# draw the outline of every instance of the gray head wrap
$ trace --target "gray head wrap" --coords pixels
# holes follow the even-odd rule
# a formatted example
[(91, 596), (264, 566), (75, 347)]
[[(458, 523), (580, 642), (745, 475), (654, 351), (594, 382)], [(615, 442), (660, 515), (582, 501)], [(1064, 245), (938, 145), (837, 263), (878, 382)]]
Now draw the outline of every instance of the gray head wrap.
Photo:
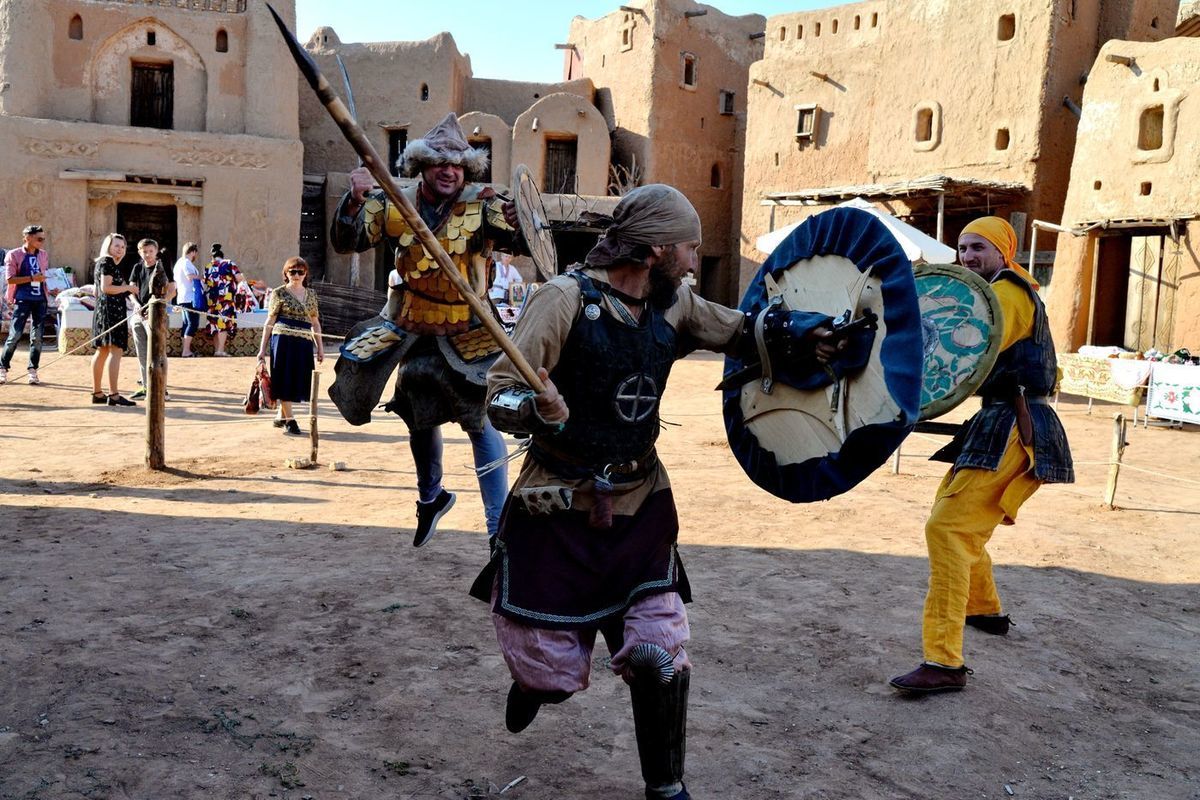
[(637, 246), (672, 245), (701, 240), (701, 222), (696, 210), (684, 195), (673, 187), (662, 184), (652, 184), (634, 189), (622, 198), (616, 206), (611, 223), (598, 243), (588, 254), (585, 261), (587, 266), (605, 268), (626, 261), (638, 261), (632, 254)]

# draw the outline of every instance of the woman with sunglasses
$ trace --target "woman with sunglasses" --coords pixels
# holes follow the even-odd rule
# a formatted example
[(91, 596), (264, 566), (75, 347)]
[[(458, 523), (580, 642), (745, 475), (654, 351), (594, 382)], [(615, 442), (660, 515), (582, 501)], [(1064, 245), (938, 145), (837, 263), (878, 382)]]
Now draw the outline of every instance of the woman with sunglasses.
[(317, 363), (322, 363), (324, 356), (316, 294), (309, 286), (308, 265), (301, 257), (293, 257), (286, 261), (282, 270), (285, 283), (271, 292), (268, 304), (268, 314), (258, 355), (259, 363), (266, 362), (269, 346), (272, 395), (280, 402), (280, 409), (274, 421), (275, 426), (283, 429), (286, 434), (301, 435), (301, 431), (292, 413), (292, 403), (309, 400), (314, 352)]

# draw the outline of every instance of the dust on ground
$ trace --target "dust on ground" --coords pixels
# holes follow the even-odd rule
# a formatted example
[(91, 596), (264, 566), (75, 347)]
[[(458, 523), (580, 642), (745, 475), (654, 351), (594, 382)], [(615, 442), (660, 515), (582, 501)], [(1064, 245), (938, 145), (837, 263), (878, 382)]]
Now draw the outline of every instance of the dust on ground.
[[(239, 405), (253, 370), (252, 359), (171, 361), (166, 473), (145, 470), (143, 410), (89, 406), (87, 358), (70, 357), (42, 371), (46, 386), (0, 386), (0, 599), (0, 798), (480, 798), (638, 798), (642, 794), (627, 691), (595, 655), (593, 687), (543, 714), (520, 736), (504, 730), (503, 709), (509, 678), (495, 646), (487, 608), (465, 594), (488, 552), (466, 435), (446, 427), (446, 483), (460, 498), (428, 547), (411, 548), (416, 480), (402, 422), (391, 417), (354, 429), (322, 406), (320, 462), (346, 461), (348, 471), (284, 469), (285, 459), (308, 454), (308, 439), (283, 437), (265, 414), (249, 419)], [(893, 694), (885, 680), (917, 665), (926, 568), (922, 524), (942, 467), (925, 460), (942, 439), (913, 436), (904, 447), (900, 476), (885, 466), (855, 491), (826, 503), (792, 507), (749, 483), (724, 446), (716, 385), (720, 362), (695, 357), (677, 365), (665, 405), (661, 451), (680, 501), (681, 549), (694, 589), (687, 782), (696, 798), (1019, 798), (1185, 800), (1200, 798), (1200, 613), (1200, 432), (1132, 428), (1115, 512), (1101, 507), (1115, 407), (1064, 401), (1060, 409), (1079, 464), (1077, 485), (1044, 487), (1023, 509), (1017, 527), (999, 529), (990, 548), (1003, 598), (1017, 625), (1007, 639), (966, 632), (967, 661), (975, 671), (966, 692), (911, 701)]]

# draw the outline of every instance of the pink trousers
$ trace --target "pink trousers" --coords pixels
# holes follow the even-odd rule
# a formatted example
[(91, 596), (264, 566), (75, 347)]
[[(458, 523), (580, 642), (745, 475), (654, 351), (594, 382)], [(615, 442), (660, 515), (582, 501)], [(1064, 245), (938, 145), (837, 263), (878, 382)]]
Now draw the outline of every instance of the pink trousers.
[[(575, 630), (556, 630), (531, 627), (494, 612), (493, 621), (501, 651), (515, 682), (525, 691), (554, 691), (579, 692), (589, 686), (592, 654), (598, 628)], [(627, 659), (631, 648), (642, 643), (657, 644), (673, 656), (676, 670), (690, 669), (691, 663), (683, 646), (689, 639), (689, 627), (684, 603), (677, 593), (648, 595), (634, 603), (623, 615), (623, 642), (619, 650), (611, 655), (611, 670), (628, 681)]]

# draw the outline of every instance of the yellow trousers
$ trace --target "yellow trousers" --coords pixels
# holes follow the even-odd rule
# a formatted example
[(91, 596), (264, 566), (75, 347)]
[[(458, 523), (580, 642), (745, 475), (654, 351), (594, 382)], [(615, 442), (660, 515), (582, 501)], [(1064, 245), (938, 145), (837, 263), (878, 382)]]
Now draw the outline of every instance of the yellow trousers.
[(965, 616), (1001, 613), (1001, 605), (992, 574), (992, 562), (985, 547), (997, 524), (1014, 524), (1018, 509), (1041, 485), (1032, 472), (1033, 460), (1032, 448), (1023, 446), (1014, 427), (997, 470), (963, 469), (949, 471), (940, 484), (926, 528), (930, 575), (923, 620), (924, 660), (949, 667), (961, 667), (964, 663), (962, 648)]

